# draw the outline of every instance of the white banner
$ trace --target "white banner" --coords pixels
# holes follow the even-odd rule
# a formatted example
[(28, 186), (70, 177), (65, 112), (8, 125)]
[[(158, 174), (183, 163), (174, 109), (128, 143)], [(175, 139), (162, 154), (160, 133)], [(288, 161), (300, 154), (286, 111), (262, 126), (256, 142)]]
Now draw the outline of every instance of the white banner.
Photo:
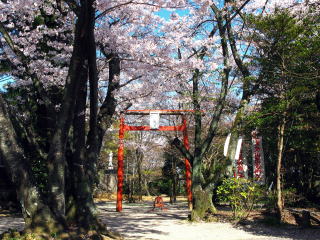
[(241, 135), (238, 140), (236, 150), (234, 159), (237, 160), (239, 159), (240, 154), (242, 146), (243, 137)]
[(224, 155), (226, 158), (228, 151), (230, 141), (231, 133), (229, 133), (226, 139), (224, 146)]

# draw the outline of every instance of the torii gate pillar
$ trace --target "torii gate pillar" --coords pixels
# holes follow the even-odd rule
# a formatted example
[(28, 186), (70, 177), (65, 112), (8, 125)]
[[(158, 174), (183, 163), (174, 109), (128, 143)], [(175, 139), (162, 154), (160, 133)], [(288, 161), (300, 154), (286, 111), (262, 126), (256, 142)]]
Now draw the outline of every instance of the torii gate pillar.
[(116, 211), (121, 212), (122, 210), (123, 190), (124, 169), (124, 135), (125, 131), (124, 126), (124, 118), (122, 115), (120, 119), (119, 137), (118, 156), (118, 160), (117, 179), (117, 198)]

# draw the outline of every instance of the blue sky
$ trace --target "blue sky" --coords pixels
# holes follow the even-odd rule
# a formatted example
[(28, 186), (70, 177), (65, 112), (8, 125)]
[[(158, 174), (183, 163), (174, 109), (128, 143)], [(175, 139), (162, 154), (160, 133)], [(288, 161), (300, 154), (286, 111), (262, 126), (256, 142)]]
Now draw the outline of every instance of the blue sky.
[(0, 77), (0, 92), (6, 91), (5, 90), (4, 85), (9, 84), (7, 83), (13, 82), (13, 80), (11, 76), (6, 74), (1, 74)]
[(183, 10), (179, 9), (173, 10), (162, 9), (160, 10), (156, 13), (156, 14), (163, 18), (167, 20), (171, 19), (170, 18), (171, 13), (174, 12), (181, 16), (184, 16), (188, 14), (188, 11), (187, 10)]

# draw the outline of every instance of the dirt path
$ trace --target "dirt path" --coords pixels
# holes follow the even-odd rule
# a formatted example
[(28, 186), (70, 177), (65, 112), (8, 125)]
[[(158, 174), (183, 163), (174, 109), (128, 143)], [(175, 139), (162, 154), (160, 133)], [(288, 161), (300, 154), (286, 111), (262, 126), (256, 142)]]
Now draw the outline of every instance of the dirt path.
[(182, 203), (172, 206), (168, 206), (168, 210), (164, 211), (157, 210), (152, 212), (152, 202), (147, 202), (143, 204), (125, 204), (122, 214), (115, 211), (115, 203), (108, 203), (98, 204), (101, 211), (101, 220), (106, 223), (110, 230), (117, 231), (129, 239), (160, 240), (256, 240), (260, 239), (267, 240), (277, 240), (275, 239), (287, 240), (291, 239), (312, 240), (320, 239), (320, 229), (309, 229), (285, 228), (267, 227), (260, 225), (252, 226), (248, 225), (244, 227), (235, 227), (228, 223), (191, 223), (186, 220), (189, 212), (186, 207), (186, 203)]
[[(152, 212), (152, 202), (147, 202), (140, 204), (124, 204), (123, 212), (119, 213), (115, 211), (115, 202), (100, 202), (98, 205), (100, 212), (100, 217), (103, 222), (107, 224), (109, 230), (116, 231), (123, 235), (127, 239), (150, 240), (261, 240), (287, 240), (291, 239), (296, 240), (320, 240), (320, 229), (305, 229), (268, 227), (260, 225), (248, 225), (244, 227), (235, 227), (228, 223), (189, 223), (186, 219), (189, 212), (186, 207), (186, 203), (181, 203), (174, 205), (168, 205), (168, 210), (163, 211), (157, 210)], [(21, 218), (17, 217), (0, 215), (0, 233), (10, 228), (23, 229), (23, 222)]]

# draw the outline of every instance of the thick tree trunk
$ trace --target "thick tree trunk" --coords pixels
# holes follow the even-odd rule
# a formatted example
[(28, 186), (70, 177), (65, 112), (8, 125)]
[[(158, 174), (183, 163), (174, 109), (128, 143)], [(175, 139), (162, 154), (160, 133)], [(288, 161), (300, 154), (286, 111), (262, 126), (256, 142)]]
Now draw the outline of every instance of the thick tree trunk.
[(316, 93), (315, 102), (318, 110), (320, 113), (320, 92), (318, 88), (318, 92)]
[[(98, 79), (96, 61), (96, 50), (94, 34), (95, 11), (92, 5), (92, 1), (87, 1), (90, 2), (86, 8), (87, 13), (86, 17), (87, 31), (86, 40), (87, 48), (86, 57), (88, 60), (88, 65), (82, 69), (82, 77), (80, 82), (81, 86), (78, 95), (74, 121), (74, 147), (75, 151), (72, 160), (71, 172), (73, 172), (74, 191), (73, 194), (75, 201), (71, 215), (73, 213), (76, 218), (78, 225), (82, 231), (95, 230), (99, 230), (103, 229), (97, 218), (97, 212), (93, 197), (94, 186), (97, 182), (97, 169), (96, 165), (99, 153), (98, 148), (98, 131), (97, 127), (98, 105)], [(86, 109), (87, 87), (86, 81), (89, 76), (90, 96), (90, 110), (89, 131), (86, 143), (86, 137), (85, 122), (86, 118), (85, 113)]]
[(75, 28), (75, 34), (74, 47), (69, 69), (69, 73), (66, 82), (61, 111), (60, 111), (54, 133), (50, 144), (50, 148), (48, 156), (48, 166), (49, 174), (48, 179), (50, 194), (50, 206), (56, 215), (63, 219), (65, 214), (65, 171), (66, 163), (65, 154), (67, 138), (74, 114), (74, 109), (79, 86), (79, 80), (83, 64), (86, 57), (86, 37), (88, 33), (87, 16), (87, 6), (85, 2), (81, 9), (80, 14), (77, 20)]
[(6, 104), (0, 95), (0, 156), (5, 164), (6, 169), (10, 175), (12, 181), (15, 185), (18, 199), (21, 205), (22, 211), (26, 226), (26, 229), (30, 229), (39, 232), (57, 232), (63, 230), (64, 226), (57, 222), (55, 217), (47, 205), (46, 206), (35, 184), (34, 183), (29, 162), (24, 156), (24, 153), (16, 141), (16, 135), (8, 114)]
[(207, 213), (209, 214), (212, 213), (216, 212), (216, 210), (213, 204), (212, 200), (212, 196), (213, 192), (211, 188), (209, 189), (203, 189), (200, 185), (196, 185), (193, 189), (193, 209), (191, 213), (191, 220), (194, 221), (199, 221), (204, 219)]
[(91, 225), (95, 223), (95, 206), (92, 197), (92, 191), (90, 182), (85, 172), (86, 152), (85, 135), (86, 137), (85, 125), (86, 115), (85, 117), (87, 93), (87, 86), (88, 68), (84, 67), (82, 71), (83, 73), (80, 79), (81, 84), (78, 95), (76, 106), (75, 115), (73, 123), (73, 145), (74, 152), (72, 157), (69, 161), (69, 177), (68, 179), (72, 185), (70, 190), (67, 215), (68, 219), (76, 223), (85, 230), (89, 230)]
[(87, 10), (88, 18), (88, 28), (87, 45), (88, 49), (87, 54), (89, 68), (90, 102), (90, 109), (89, 132), (87, 138), (87, 148), (86, 159), (87, 157), (86, 166), (86, 175), (88, 176), (91, 183), (91, 189), (93, 193), (94, 187), (98, 182), (97, 166), (97, 162), (100, 150), (98, 147), (99, 143), (98, 130), (98, 77), (96, 59), (96, 46), (94, 33), (95, 15), (95, 10), (93, 6), (89, 5)]
[(276, 208), (280, 222), (285, 222), (284, 211), (283, 213), (284, 203), (282, 195), (282, 185), (281, 181), (282, 175), (281, 171), (282, 167), (282, 163), (284, 147), (284, 137), (285, 127), (286, 121), (284, 116), (278, 127), (278, 142), (277, 146), (278, 150), (277, 165), (276, 185), (277, 195), (277, 199)]

